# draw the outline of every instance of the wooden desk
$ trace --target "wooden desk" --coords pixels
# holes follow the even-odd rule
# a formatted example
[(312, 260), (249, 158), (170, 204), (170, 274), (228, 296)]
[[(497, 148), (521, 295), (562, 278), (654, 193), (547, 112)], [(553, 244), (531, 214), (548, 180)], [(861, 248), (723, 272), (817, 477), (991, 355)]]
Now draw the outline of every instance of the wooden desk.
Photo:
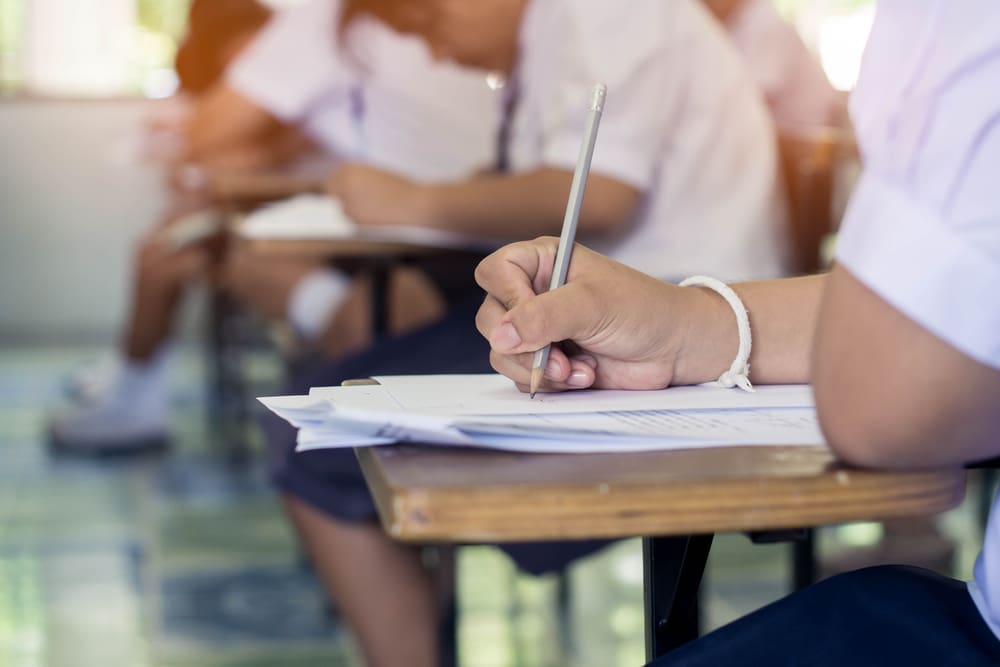
[(550, 455), (408, 446), (357, 449), (357, 454), (386, 531), (396, 539), (418, 541), (489, 542), (644, 536), (648, 658), (653, 658), (693, 637), (696, 630), (690, 618), (713, 533), (726, 531), (765, 531), (938, 513), (958, 505), (964, 496), (964, 470), (894, 472), (854, 469), (837, 462), (825, 448), (755, 447), (620, 454)]

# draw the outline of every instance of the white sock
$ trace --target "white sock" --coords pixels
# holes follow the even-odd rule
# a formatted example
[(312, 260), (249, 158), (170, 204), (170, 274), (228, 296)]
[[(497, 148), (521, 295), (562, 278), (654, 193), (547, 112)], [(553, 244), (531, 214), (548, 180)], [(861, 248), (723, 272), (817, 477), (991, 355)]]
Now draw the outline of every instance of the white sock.
[(336, 312), (350, 293), (351, 279), (341, 272), (330, 269), (319, 269), (307, 275), (296, 284), (289, 300), (287, 314), (290, 322), (299, 335), (308, 340), (314, 340), (323, 333)]
[(163, 345), (149, 360), (131, 360), (127, 358), (122, 358), (116, 385), (116, 392), (119, 399), (130, 402), (136, 410), (166, 410), (167, 374), (171, 357), (169, 346)]

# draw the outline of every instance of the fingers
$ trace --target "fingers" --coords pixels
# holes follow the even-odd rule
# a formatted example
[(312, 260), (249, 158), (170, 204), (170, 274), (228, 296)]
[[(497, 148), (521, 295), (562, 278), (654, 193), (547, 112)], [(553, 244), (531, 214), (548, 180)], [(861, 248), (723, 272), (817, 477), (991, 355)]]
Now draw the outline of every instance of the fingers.
[(603, 311), (598, 306), (599, 299), (595, 296), (594, 291), (581, 283), (573, 283), (547, 293), (522, 300), (500, 318), (487, 336), (493, 348), (505, 353), (517, 353), (536, 350), (549, 343), (565, 340), (583, 340), (589, 338), (592, 332), (599, 329)]
[(501, 303), (509, 310), (519, 303), (547, 289), (558, 241), (552, 237), (544, 237), (532, 241), (511, 244), (485, 258), (477, 267), (475, 274), (476, 281), (489, 294)]
[[(491, 354), (491, 365), (498, 372), (517, 382), (529, 383), (534, 353), (526, 353), (510, 355), (499, 353), (494, 350)], [(550, 351), (549, 359), (543, 377), (549, 387), (565, 383), (571, 372), (571, 364), (562, 351), (554, 347)]]

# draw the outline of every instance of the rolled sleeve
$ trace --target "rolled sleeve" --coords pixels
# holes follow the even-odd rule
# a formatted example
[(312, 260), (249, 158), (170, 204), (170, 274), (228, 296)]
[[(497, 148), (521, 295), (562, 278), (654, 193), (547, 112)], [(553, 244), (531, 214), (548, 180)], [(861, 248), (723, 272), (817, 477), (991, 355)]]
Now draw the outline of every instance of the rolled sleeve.
[(913, 197), (901, 187), (880, 179), (870, 172), (859, 183), (853, 197), (838, 244), (837, 260), (855, 276), (898, 310), (957, 349), (980, 362), (1000, 370), (1000, 309), (995, 307), (1000, 280), (1000, 262), (967, 240), (961, 230)]
[(300, 122), (319, 101), (327, 99), (335, 89), (345, 87), (346, 69), (338, 66), (336, 40), (336, 19), (339, 3), (329, 0), (314, 0), (279, 12), (244, 51), (227, 71), (226, 81), (235, 90), (282, 121), (289, 122)]

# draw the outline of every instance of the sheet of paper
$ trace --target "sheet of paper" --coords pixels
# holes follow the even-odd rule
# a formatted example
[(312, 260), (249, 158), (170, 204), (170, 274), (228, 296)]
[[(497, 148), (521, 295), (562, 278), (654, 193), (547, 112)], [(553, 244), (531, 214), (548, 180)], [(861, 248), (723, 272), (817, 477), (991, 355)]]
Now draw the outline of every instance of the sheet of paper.
[[(708, 385), (676, 387), (653, 391), (592, 390), (537, 394), (534, 399), (519, 391), (509, 379), (497, 374), (470, 374), (462, 375), (383, 376), (375, 378), (402, 410), (430, 414), (473, 415), (540, 414), (649, 410), (768, 408), (809, 407), (814, 406), (811, 388), (807, 385), (777, 385), (759, 386), (754, 393)], [(354, 388), (336, 388), (315, 389), (314, 396), (335, 397), (337, 407), (348, 409), (355, 404), (355, 395), (337, 390)]]
[(456, 423), (458, 433), (450, 429), (443, 437), (437, 430), (423, 431), (404, 424), (386, 425), (378, 431), (382, 437), (346, 434), (342, 431), (306, 428), (300, 431), (298, 450), (321, 448), (382, 445), (402, 441), (428, 443), (445, 446), (475, 446), (523, 452), (552, 453), (584, 453), (649, 451), (709, 448), (727, 446), (825, 446), (812, 408), (793, 408), (744, 411), (721, 411), (610, 413), (577, 419), (578, 415), (560, 415), (541, 418), (528, 416), (496, 418), (483, 422)]
[(494, 417), (479, 420), (459, 419), (454, 423), (457, 428), (477, 438), (482, 434), (515, 435), (524, 438), (568, 438), (595, 440), (618, 438), (690, 441), (739, 444), (791, 444), (820, 445), (825, 443), (813, 408), (764, 408), (763, 409), (634, 411), (586, 414), (537, 415)]
[(379, 385), (315, 388), (306, 396), (261, 398), (262, 403), (300, 429), (299, 449), (364, 446), (404, 441), (454, 446), (480, 446), (527, 452), (580, 452), (639, 451), (743, 445), (823, 445), (809, 386), (770, 386), (751, 393), (711, 386), (681, 387), (649, 392), (594, 391), (544, 395), (531, 400), (500, 375), (455, 375), (451, 376), (398, 376), (379, 378)]
[(405, 243), (436, 248), (490, 250), (500, 247), (499, 241), (422, 227), (398, 226), (359, 227), (346, 215), (339, 200), (326, 195), (304, 194), (262, 207), (246, 216), (238, 228), (237, 233), (245, 238), (261, 240), (363, 240)]
[(302, 452), (319, 449), (342, 448), (351, 448), (365, 446), (373, 446), (395, 444), (395, 439), (372, 437), (367, 438), (352, 434), (336, 433), (325, 431), (316, 431), (306, 428), (298, 430), (296, 451)]

